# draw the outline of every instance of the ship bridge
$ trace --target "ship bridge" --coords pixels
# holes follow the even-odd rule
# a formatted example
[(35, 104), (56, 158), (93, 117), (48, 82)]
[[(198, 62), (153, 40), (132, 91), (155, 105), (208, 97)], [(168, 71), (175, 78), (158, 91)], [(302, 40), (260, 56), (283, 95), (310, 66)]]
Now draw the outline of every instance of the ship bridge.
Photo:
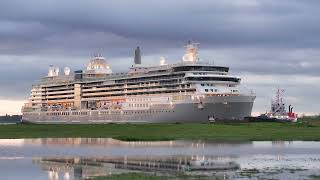
[(229, 69), (228, 67), (218, 66), (209, 65), (199, 64), (192, 64), (190, 65), (186, 64), (182, 64), (184, 65), (177, 66), (173, 68), (174, 73), (175, 72), (179, 72), (196, 71), (202, 71), (219, 72), (228, 73)]

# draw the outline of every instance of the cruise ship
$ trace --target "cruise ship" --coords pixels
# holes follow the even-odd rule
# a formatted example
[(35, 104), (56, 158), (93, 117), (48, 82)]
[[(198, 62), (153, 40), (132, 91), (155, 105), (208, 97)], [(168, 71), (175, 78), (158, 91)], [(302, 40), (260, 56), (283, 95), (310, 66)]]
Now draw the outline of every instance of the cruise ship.
[(39, 123), (160, 123), (208, 122), (225, 121), (240, 121), (251, 114), (255, 96), (253, 91), (244, 91), (240, 88), (241, 78), (229, 74), (229, 67), (218, 66), (213, 63), (204, 63), (198, 56), (198, 43), (188, 42), (186, 46), (186, 51), (182, 58), (181, 62), (174, 64), (167, 64), (165, 58), (160, 58), (160, 64), (156, 66), (146, 66), (141, 63), (141, 56), (140, 47), (136, 48), (134, 54), (134, 63), (127, 73), (114, 73), (104, 57), (97, 55), (90, 59), (86, 69), (71, 72), (69, 67), (64, 68), (64, 72), (59, 74), (59, 68), (53, 66), (49, 67), (48, 75), (32, 86), (31, 94), (29, 100), (22, 108), (22, 122)]

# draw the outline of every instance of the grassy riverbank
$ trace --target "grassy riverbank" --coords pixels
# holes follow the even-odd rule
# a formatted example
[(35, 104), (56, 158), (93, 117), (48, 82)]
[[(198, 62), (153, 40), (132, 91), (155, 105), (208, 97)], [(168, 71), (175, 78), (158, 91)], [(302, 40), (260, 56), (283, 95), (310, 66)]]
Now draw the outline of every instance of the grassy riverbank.
[(232, 141), (253, 140), (320, 140), (320, 123), (319, 119), (309, 121), (305, 121), (301, 123), (270, 123), (265, 122), (255, 123), (211, 124), (144, 124), (97, 124), (83, 125), (79, 124), (75, 125), (46, 125), (28, 124), (6, 125), (0, 126), (0, 138), (38, 138), (53, 137), (57, 138), (72, 137), (109, 137), (127, 141), (142, 140), (148, 141), (161, 140), (192, 139), (228, 140)]

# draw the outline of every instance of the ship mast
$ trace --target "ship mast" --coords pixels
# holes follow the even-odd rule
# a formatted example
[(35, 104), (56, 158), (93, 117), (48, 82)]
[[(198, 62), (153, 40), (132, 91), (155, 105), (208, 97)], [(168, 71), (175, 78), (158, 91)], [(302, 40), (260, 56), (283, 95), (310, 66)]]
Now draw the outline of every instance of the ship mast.
[(285, 111), (284, 101), (283, 98), (283, 94), (285, 90), (283, 89), (278, 88), (276, 93), (276, 97), (275, 98), (271, 104), (271, 113), (284, 113)]
[(186, 52), (183, 57), (182, 59), (184, 63), (195, 63), (199, 60), (198, 55), (198, 47), (199, 43), (191, 42), (193, 41), (188, 41), (187, 45), (185, 46), (186, 50)]
[(276, 95), (276, 102), (278, 105), (282, 105), (283, 103), (283, 94), (285, 90), (283, 89), (279, 89), (278, 87)]

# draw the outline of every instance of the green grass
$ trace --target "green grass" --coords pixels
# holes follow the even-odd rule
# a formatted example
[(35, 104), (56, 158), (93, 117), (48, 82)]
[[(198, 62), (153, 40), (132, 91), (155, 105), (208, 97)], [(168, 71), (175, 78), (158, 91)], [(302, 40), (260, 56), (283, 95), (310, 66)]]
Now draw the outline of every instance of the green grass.
[(320, 140), (320, 120), (314, 120), (312, 121), (304, 121), (301, 123), (279, 123), (271, 122), (249, 123), (241, 123), (225, 124), (221, 123), (213, 124), (202, 124), (198, 123), (190, 124), (92, 124), (86, 125), (82, 124), (66, 125), (60, 124), (50, 125), (30, 124), (2, 125), (0, 127), (0, 138), (44, 138), (49, 137), (53, 138), (74, 137), (108, 137), (122, 140), (131, 141), (141, 140), (144, 141), (169, 140), (184, 139), (221, 140), (228, 141), (261, 140)]
[(307, 116), (305, 117), (299, 119), (299, 120), (305, 123), (317, 126), (320, 126), (320, 116)]
[(309, 178), (313, 180), (320, 180), (320, 175), (310, 175)]
[(166, 177), (158, 176), (147, 175), (142, 173), (127, 173), (125, 174), (114, 175), (108, 176), (102, 176), (90, 178), (88, 179), (92, 180), (162, 180), (166, 179)]
[(101, 176), (89, 178), (89, 180), (183, 180), (187, 179), (204, 180), (208, 180), (217, 179), (212, 177), (196, 176), (187, 176), (183, 175), (173, 176), (162, 176), (150, 175), (142, 173), (124, 173), (126, 174), (122, 174), (107, 176)]

